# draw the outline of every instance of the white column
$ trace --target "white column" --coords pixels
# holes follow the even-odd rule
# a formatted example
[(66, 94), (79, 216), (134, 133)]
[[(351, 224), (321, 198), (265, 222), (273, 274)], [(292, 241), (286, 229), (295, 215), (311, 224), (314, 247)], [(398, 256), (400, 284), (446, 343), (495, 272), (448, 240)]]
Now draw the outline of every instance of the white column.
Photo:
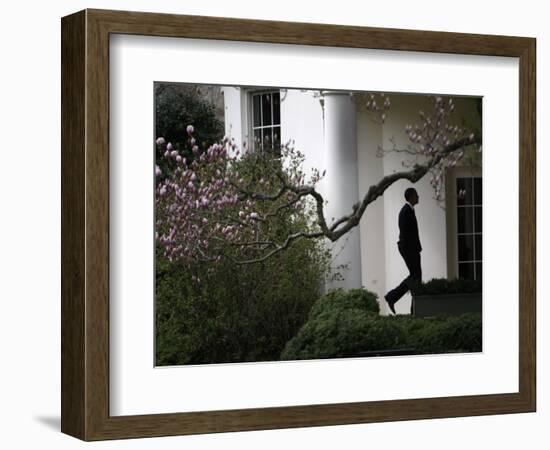
[[(359, 201), (358, 186), (358, 167), (357, 146), (356, 113), (355, 100), (348, 92), (332, 91), (326, 91), (322, 93), (324, 98), (325, 146), (325, 197), (327, 201), (325, 214), (329, 228), (333, 220), (352, 212), (352, 206)], [(356, 227), (331, 245), (333, 259), (332, 264), (333, 271), (338, 272), (343, 279), (329, 282), (328, 288), (340, 288), (348, 289), (361, 287), (361, 258), (359, 229)]]

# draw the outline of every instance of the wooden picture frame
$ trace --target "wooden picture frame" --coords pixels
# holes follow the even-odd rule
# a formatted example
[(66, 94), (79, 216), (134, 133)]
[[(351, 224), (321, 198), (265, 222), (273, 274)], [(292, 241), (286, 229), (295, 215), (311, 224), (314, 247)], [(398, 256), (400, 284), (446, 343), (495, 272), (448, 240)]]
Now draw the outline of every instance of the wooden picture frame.
[[(536, 42), (534, 38), (513, 37), (298, 23), (99, 10), (87, 10), (62, 18), (62, 290), (62, 432), (86, 440), (129, 438), (374, 422), (526, 412), (535, 411), (536, 405), (536, 257), (535, 64)], [(518, 106), (520, 130), (519, 151), (520, 184), (519, 191), (519, 391), (514, 393), (297, 406), (125, 416), (109, 416), (109, 35), (118, 33), (151, 36), (176, 37), (408, 51), (515, 57), (519, 58), (520, 101)]]

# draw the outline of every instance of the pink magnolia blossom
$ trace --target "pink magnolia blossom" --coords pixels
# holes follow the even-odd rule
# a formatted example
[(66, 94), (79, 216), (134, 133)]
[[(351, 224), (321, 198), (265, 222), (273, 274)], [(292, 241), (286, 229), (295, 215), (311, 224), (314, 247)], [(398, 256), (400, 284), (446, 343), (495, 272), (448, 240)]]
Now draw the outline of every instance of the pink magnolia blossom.
[[(228, 247), (222, 243), (234, 243), (238, 249), (239, 243), (258, 240), (260, 231), (269, 233), (269, 227), (260, 220), (261, 201), (248, 192), (261, 188), (263, 194), (273, 196), (280, 189), (280, 185), (262, 177), (260, 182), (247, 181), (239, 172), (236, 152), (228, 152), (234, 145), (234, 141), (228, 137), (203, 150), (198, 147), (192, 134), (194, 130), (191, 126), (187, 128), (194, 157), (190, 161), (173, 150), (163, 154), (169, 166), (177, 163), (177, 168), (166, 175), (156, 188), (157, 240), (164, 249), (164, 253), (169, 259), (182, 261), (190, 266), (198, 261), (205, 260), (215, 263), (221, 260)], [(288, 180), (305, 179), (300, 167), (303, 156), (288, 145), (281, 150), (282, 157), (288, 161)], [(279, 203), (274, 203), (274, 207), (292, 199), (287, 195), (280, 197)], [(297, 208), (301, 203), (295, 202)], [(313, 183), (318, 181), (312, 178)]]

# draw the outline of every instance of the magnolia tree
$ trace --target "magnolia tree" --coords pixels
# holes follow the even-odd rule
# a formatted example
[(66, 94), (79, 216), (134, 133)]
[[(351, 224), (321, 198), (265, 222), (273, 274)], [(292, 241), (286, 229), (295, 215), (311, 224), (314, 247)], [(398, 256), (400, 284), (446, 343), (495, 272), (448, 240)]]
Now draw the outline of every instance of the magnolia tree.
[[(474, 133), (451, 123), (450, 118), (454, 108), (453, 100), (437, 96), (432, 98), (433, 107), (429, 113), (419, 111), (420, 122), (416, 125), (407, 125), (405, 130), (409, 144), (401, 149), (394, 143), (390, 150), (379, 149), (382, 155), (387, 151), (401, 152), (407, 155), (403, 170), (387, 175), (368, 188), (359, 202), (350, 206), (348, 214), (328, 221), (325, 215), (325, 200), (317, 188), (324, 175), (314, 168), (307, 177), (302, 168), (305, 156), (288, 144), (284, 145), (276, 152), (252, 152), (238, 149), (232, 139), (225, 137), (221, 142), (204, 149), (199, 148), (194, 138), (194, 128), (190, 125), (186, 128), (193, 155), (183, 156), (161, 137), (156, 140), (156, 145), (161, 148), (169, 173), (163, 173), (156, 165), (156, 238), (163, 248), (167, 258), (191, 265), (199, 261), (215, 263), (227, 258), (237, 264), (249, 264), (263, 261), (284, 250), (295, 241), (302, 239), (326, 239), (335, 242), (358, 225), (366, 209), (394, 183), (404, 179), (414, 183), (429, 173), (436, 198), (441, 198), (444, 171), (448, 167), (456, 165), (463, 157), (468, 147), (481, 152), (481, 138)], [(370, 94), (366, 107), (383, 123), (390, 105), (390, 98), (381, 94)], [(290, 225), (283, 235), (274, 223), (281, 220)]]

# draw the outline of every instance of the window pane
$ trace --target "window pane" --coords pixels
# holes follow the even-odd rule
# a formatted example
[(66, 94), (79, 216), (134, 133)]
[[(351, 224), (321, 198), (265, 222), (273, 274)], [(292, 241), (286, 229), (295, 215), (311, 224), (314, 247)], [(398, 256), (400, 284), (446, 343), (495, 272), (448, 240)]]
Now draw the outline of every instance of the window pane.
[(274, 147), (279, 147), (281, 140), (280, 142), (281, 137), (280, 136), (281, 128), (279, 127), (274, 127), (273, 130), (273, 143)]
[(482, 259), (482, 235), (475, 235), (475, 260), (477, 261), (481, 261)]
[(272, 131), (271, 127), (263, 130), (263, 148), (267, 150), (271, 149), (272, 147)]
[(472, 263), (462, 263), (460, 264), (459, 265), (459, 278), (468, 279), (474, 279), (474, 264)]
[(475, 232), (480, 233), (482, 232), (482, 207), (475, 207), (474, 209), (474, 213), (475, 221), (474, 219)]
[(462, 235), (458, 237), (458, 255), (459, 261), (474, 261), (473, 240), (473, 235)]
[(475, 279), (481, 281), (482, 279), (482, 263), (476, 263), (475, 268)]
[(272, 100), (273, 98), (273, 123), (276, 124), (280, 124), (280, 95), (277, 91), (277, 93), (273, 93)]
[(261, 148), (261, 144), (262, 136), (261, 129), (257, 129), (255, 130), (254, 131), (254, 147), (255, 149), (259, 149)]
[(482, 205), (482, 179), (483, 178), (477, 177), (475, 178), (474, 179), (474, 204), (478, 205)]
[(469, 233), (473, 232), (473, 208), (469, 207), (461, 207), (457, 209), (457, 227), (458, 233)]
[(457, 205), (471, 205), (473, 200), (472, 189), (472, 178), (456, 178), (457, 187)]
[(261, 98), (260, 95), (254, 95), (253, 98), (253, 125), (254, 127), (261, 126), (261, 107), (260, 102)]
[(271, 94), (262, 94), (262, 124), (263, 126), (267, 126), (272, 125), (271, 104)]

